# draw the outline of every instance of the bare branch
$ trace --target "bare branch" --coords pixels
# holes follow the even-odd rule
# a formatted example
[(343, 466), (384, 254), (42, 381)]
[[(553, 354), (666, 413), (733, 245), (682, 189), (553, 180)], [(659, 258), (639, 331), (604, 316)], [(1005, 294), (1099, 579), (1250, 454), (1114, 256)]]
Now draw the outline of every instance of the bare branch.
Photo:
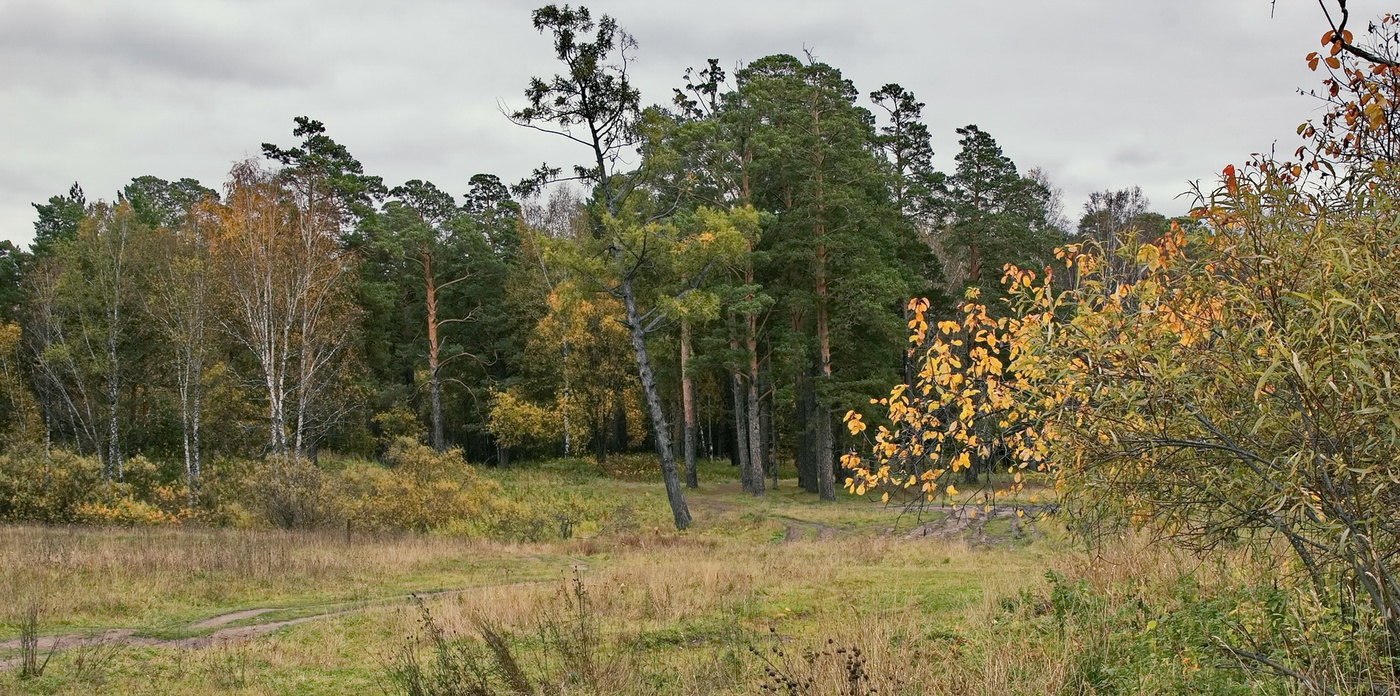
[(1337, 696), (1337, 692), (1318, 682), (1263, 655), (1230, 646), (1217, 637), (1217, 642), (1223, 650), (1236, 657), (1246, 659), (1264, 666), (1274, 674), (1295, 679), (1313, 691), (1331, 696)]

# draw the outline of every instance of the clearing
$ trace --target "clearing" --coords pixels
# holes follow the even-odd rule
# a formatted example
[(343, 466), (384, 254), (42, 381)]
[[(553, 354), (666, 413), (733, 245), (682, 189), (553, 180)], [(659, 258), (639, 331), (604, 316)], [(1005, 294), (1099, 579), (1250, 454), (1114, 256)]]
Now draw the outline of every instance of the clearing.
[[(544, 635), (565, 625), (586, 634), (619, 683), (591, 682), (593, 691), (652, 693), (751, 693), (785, 672), (783, 644), (891, 643), (915, 637), (945, 641), (982, 627), (1000, 599), (1041, 580), (1053, 556), (1035, 526), (1000, 513), (974, 518), (933, 509), (920, 517), (850, 496), (822, 505), (787, 479), (761, 499), (744, 495), (722, 462), (706, 465), (700, 490), (688, 492), (696, 525), (682, 534), (667, 530), (664, 492), (647, 473), (603, 472), (577, 463), (526, 466), (489, 474), (522, 503), (556, 511), (557, 526), (515, 532), (519, 541), (238, 530), (49, 528), (25, 526), (0, 527), (0, 693), (223, 693), (278, 694), (403, 693), (387, 676), (432, 651), (425, 623), (449, 636), (477, 636), (484, 624), (508, 635), (527, 671), (556, 674)], [(34, 635), (30, 654), (45, 667), (40, 678), (19, 679), (26, 621)]]

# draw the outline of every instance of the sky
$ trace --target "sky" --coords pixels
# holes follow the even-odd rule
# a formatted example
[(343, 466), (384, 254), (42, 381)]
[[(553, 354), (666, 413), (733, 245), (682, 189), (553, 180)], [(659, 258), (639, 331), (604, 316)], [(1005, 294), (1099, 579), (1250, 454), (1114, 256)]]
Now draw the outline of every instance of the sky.
[[(461, 195), (473, 173), (493, 173), (512, 183), (543, 162), (567, 166), (586, 158), (579, 146), (509, 124), (502, 110), (521, 107), (527, 80), (556, 71), (549, 40), (530, 27), (530, 13), (543, 0), (0, 0), (0, 238), (28, 244), (35, 215), (33, 206), (79, 182), (90, 199), (111, 199), (133, 176), (191, 177), (219, 189), (233, 162), (259, 155), (261, 142), (291, 145), (294, 116), (311, 116), (389, 186), (423, 178)], [(729, 69), (769, 54), (808, 52), (843, 71), (863, 95), (896, 81), (923, 101), (939, 168), (952, 170), (958, 127), (974, 123), (993, 135), (1022, 170), (1039, 166), (1064, 192), (1065, 208), (1075, 220), (1091, 191), (1141, 186), (1159, 212), (1178, 215), (1191, 208), (1190, 185), (1258, 152), (1294, 150), (1296, 125), (1319, 113), (1318, 102), (1297, 92), (1321, 81), (1303, 62), (1328, 26), (1316, 0), (726, 0), (600, 0), (584, 3), (596, 13), (611, 14), (640, 43), (633, 73), (644, 103), (667, 103), (686, 69), (715, 56)], [(1381, 0), (1351, 0), (1356, 28), (1387, 10)]]

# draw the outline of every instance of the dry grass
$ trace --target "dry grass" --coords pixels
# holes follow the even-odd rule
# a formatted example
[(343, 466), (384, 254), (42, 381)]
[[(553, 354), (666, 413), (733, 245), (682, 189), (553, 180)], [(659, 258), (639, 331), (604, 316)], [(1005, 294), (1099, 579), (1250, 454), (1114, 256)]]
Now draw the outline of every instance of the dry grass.
[(554, 576), (565, 563), (549, 556), (550, 549), (430, 537), (355, 537), (348, 544), (342, 535), (243, 530), (121, 529), (0, 526), (0, 640), (18, 633), (15, 617), (27, 606), (38, 602), (43, 608), (42, 622), (50, 632), (72, 628), (155, 627), (247, 605), (274, 606), (303, 603), (361, 600), (418, 590)]
[[(596, 478), (567, 483), (560, 477), (552, 497), (587, 488), (598, 511), (637, 505), (636, 523), (574, 540), (512, 545), (426, 537), (381, 538), (249, 531), (160, 530), (138, 531), (20, 527), (0, 528), (0, 617), (16, 616), (28, 601), (42, 600), (44, 628), (169, 625), (249, 606), (292, 606), (396, 595), (415, 590), (476, 586), (471, 591), (425, 599), (434, 621), (452, 639), (484, 651), (483, 625), (498, 631), (530, 680), (553, 683), (561, 694), (684, 694), (698, 696), (749, 694), (1030, 694), (1101, 693), (1085, 663), (1142, 636), (1142, 625), (1056, 623), (1046, 571), (1053, 569), (1084, 584), (1086, 595), (1110, 608), (1153, 602), (1154, 611), (1173, 608), (1173, 585), (1185, 575), (1206, 584), (1231, 585), (1258, 578), (1267, 560), (1235, 556), (1210, 565), (1137, 539), (1089, 556), (1054, 539), (973, 549), (959, 539), (906, 541), (881, 534), (899, 513), (850, 498), (820, 506), (786, 489), (757, 501), (712, 481), (691, 498), (698, 525), (682, 535), (649, 525), (665, 506), (656, 490), (640, 495), (636, 483), (615, 484), (603, 498)], [(13, 672), (0, 675), (0, 693), (293, 694), (394, 693), (385, 676), (408, 649), (430, 656), (418, 610), (402, 603), (369, 606), (355, 612), (303, 623), (249, 641), (185, 650), (156, 646), (128, 647), (94, 667), (74, 650), (57, 654), (43, 678), (21, 683)], [(589, 679), (573, 678), (559, 641), (588, 645), (597, 668)], [(587, 629), (580, 628), (569, 580), (577, 572), (588, 595)], [(783, 543), (792, 524), (837, 532)], [(1189, 682), (1142, 679), (1136, 691), (1171, 690)], [(1163, 672), (1183, 668), (1172, 652)], [(538, 584), (508, 584), (537, 577), (549, 580)], [(0, 629), (17, 636), (17, 623)]]
[[(315, 588), (320, 594), (389, 588), (396, 578), (423, 578), (446, 565), (475, 565), (474, 580), (504, 582), (497, 574), (506, 564), (528, 563), (542, 555), (556, 560), (551, 583), (489, 587), (428, 600), (429, 609), (449, 634), (477, 637), (483, 619), (507, 632), (528, 669), (545, 670), (553, 658), (539, 651), (542, 626), (561, 617), (573, 564), (587, 586), (607, 679), (585, 693), (746, 693), (763, 682), (761, 655), (776, 645), (821, 647), (828, 637), (861, 642), (875, 672), (888, 673), (922, 655), (917, 639), (932, 630), (969, 630), (983, 620), (985, 589), (1018, 587), (1038, 577), (1031, 554), (1009, 551), (972, 551), (956, 541), (911, 543), (864, 537), (780, 544), (712, 535), (627, 535), (587, 542), (589, 556), (570, 560), (561, 555), (585, 545), (506, 546), (435, 539), (361, 539), (349, 545), (334, 537), (253, 532), (121, 531), (3, 528), (4, 581), (33, 590), (48, 584), (46, 615), (68, 617), (69, 623), (199, 613), (218, 584), (221, 599), (265, 600)], [(152, 647), (126, 649), (116, 656), (102, 678), (107, 693), (340, 693), (378, 689), (386, 667), (420, 626), (411, 606), (382, 606), (297, 626), (255, 641), (186, 651)], [(60, 653), (45, 678), (24, 686), (48, 693), (89, 693), (93, 682), (77, 678), (72, 654)], [(21, 685), (0, 674), (0, 693)]]
[[(812, 684), (801, 693), (835, 693), (849, 674), (845, 659), (855, 647), (863, 651), (865, 683), (877, 693), (925, 693), (922, 685), (961, 683), (965, 693), (992, 693), (992, 686), (1005, 687), (997, 693), (1054, 693), (1054, 672), (1022, 669), (1015, 654), (964, 664), (962, 645), (996, 636), (989, 628), (1000, 609), (987, 598), (996, 592), (1014, 592), (1038, 580), (1028, 555), (1004, 551), (972, 551), (959, 542), (905, 542), (865, 539), (758, 546), (731, 544), (624, 551), (583, 576), (598, 636), (611, 665), (608, 682), (578, 685), (562, 693), (658, 693), (703, 694), (757, 693), (779, 674)], [(534, 639), (568, 607), (569, 587), (560, 584), (491, 589), (427, 603), (436, 624), (449, 634), (480, 638), (483, 622), (515, 637), (524, 665), (546, 666), (552, 658)], [(411, 610), (399, 609), (384, 616), (398, 631), (413, 632), (418, 618)], [(1006, 647), (1034, 655), (1041, 647), (1017, 643)]]

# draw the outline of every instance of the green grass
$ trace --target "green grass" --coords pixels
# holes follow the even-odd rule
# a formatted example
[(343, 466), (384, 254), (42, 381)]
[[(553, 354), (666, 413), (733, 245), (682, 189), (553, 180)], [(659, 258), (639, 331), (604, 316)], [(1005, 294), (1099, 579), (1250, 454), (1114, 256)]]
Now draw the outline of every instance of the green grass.
[[(727, 461), (703, 462), (700, 489), (686, 492), (696, 524), (676, 534), (658, 478), (645, 458), (617, 458), (604, 470), (585, 460), (555, 460), (484, 472), (521, 506), (522, 520), (558, 521), (553, 515), (570, 515), (568, 529), (546, 526), (533, 541), (498, 542), (434, 537), (373, 537), (238, 531), (161, 530), (145, 532), (14, 527), (0, 529), (0, 575), (7, 588), (0, 639), (19, 634), (14, 618), (29, 600), (43, 602), (42, 631), (58, 633), (122, 626), (162, 640), (209, 635), (190, 624), (214, 615), (249, 608), (275, 608), (230, 627), (353, 611), (300, 623), (254, 639), (193, 650), (157, 646), (121, 647), (96, 668), (92, 649), (59, 652), (42, 678), (20, 681), (13, 670), (0, 675), (0, 694), (329, 694), (386, 692), (388, 671), (406, 652), (427, 656), (418, 611), (402, 599), (409, 591), (468, 590), (429, 598), (426, 605), (446, 634), (470, 642), (482, 620), (500, 628), (526, 671), (541, 680), (568, 670), (548, 626), (569, 626), (569, 578), (577, 572), (590, 594), (590, 645), (609, 672), (569, 693), (758, 693), (775, 678), (764, 668), (839, 688), (846, 646), (861, 645), (880, 693), (1057, 693), (1110, 657), (1135, 671), (1111, 677), (1121, 687), (1162, 659), (1177, 644), (1153, 647), (1112, 625), (1081, 621), (1083, 634), (1110, 646), (1080, 660), (1076, 635), (1055, 623), (1046, 569), (1063, 568), (1072, 555), (1057, 544), (1033, 537), (1013, 542), (1007, 519), (992, 520), (980, 533), (989, 543), (974, 549), (963, 539), (903, 541), (899, 535), (918, 522), (903, 510), (842, 493), (835, 502), (821, 502), (786, 479), (760, 499), (743, 494)], [(1109, 612), (1170, 596), (1169, 592), (1099, 596), (1087, 590), (1083, 611)], [(939, 685), (928, 692), (909, 683)]]

